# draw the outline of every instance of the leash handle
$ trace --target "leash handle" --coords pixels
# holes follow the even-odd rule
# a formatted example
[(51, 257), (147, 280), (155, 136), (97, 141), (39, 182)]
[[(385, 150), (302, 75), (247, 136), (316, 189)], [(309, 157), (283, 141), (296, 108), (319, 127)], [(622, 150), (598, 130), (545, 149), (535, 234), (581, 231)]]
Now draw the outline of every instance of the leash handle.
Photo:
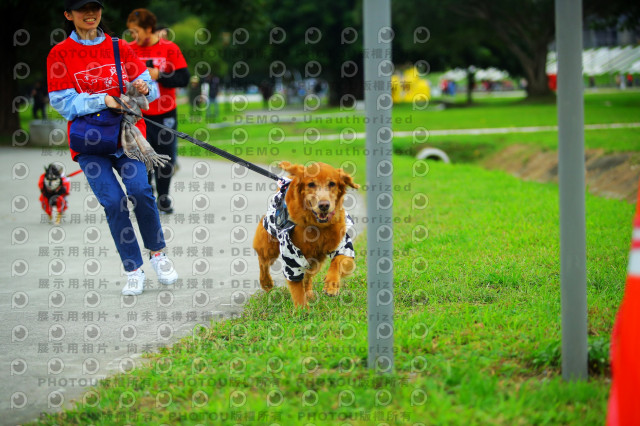
[(118, 97), (114, 97), (117, 103), (121, 106), (123, 111), (134, 116), (144, 120), (162, 129), (166, 130), (180, 138), (188, 141), (202, 148), (233, 162), (241, 165), (244, 167), (270, 179), (277, 181), (281, 179), (279, 176), (252, 163), (205, 142), (192, 137), (184, 132), (177, 131), (172, 128), (151, 120), (133, 111)]

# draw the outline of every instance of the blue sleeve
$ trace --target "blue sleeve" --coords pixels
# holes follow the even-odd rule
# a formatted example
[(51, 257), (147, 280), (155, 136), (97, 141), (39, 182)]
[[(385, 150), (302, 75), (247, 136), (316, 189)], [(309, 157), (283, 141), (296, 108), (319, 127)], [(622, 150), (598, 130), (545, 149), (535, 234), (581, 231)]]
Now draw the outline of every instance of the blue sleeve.
[(150, 75), (148, 70), (145, 70), (136, 80), (140, 79), (146, 82), (149, 88), (149, 93), (145, 96), (150, 103), (159, 98), (159, 90), (157, 82), (153, 80)]
[(106, 94), (95, 94), (79, 93), (74, 89), (65, 89), (63, 90), (53, 91), (49, 93), (49, 97), (51, 106), (66, 119), (70, 121), (74, 120), (76, 117), (96, 112), (107, 108), (105, 104), (105, 98)]
[[(62, 90), (49, 92), (50, 105), (67, 120), (71, 121), (80, 116), (100, 111), (106, 109), (105, 100), (106, 93), (96, 94), (78, 93), (75, 89), (66, 89)], [(149, 72), (146, 70), (137, 78), (146, 82), (149, 88), (149, 92), (146, 96), (148, 101), (151, 102), (159, 98), (159, 89), (157, 83), (151, 79)]]

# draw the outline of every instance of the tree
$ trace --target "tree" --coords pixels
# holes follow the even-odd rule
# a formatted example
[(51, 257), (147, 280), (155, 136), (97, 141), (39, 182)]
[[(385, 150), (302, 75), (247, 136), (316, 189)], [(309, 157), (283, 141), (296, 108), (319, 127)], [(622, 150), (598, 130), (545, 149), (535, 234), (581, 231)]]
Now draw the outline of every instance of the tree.
[[(401, 27), (401, 22), (413, 22), (413, 27), (409, 25), (411, 31), (418, 25), (426, 25), (431, 31), (433, 42), (425, 46), (403, 46), (406, 51), (415, 54), (417, 50), (427, 53), (439, 64), (456, 63), (461, 59), (475, 62), (478, 58), (465, 52), (473, 52), (474, 47), (491, 51), (492, 59), (500, 61), (500, 67), (514, 74), (524, 76), (528, 79), (527, 94), (530, 98), (545, 97), (551, 94), (547, 81), (546, 68), (548, 50), (555, 37), (554, 0), (524, 0), (515, 2), (508, 0), (443, 0), (439, 2), (426, 2), (419, 7), (409, 0), (394, 0), (396, 16), (404, 14), (405, 21), (396, 20)], [(602, 26), (637, 29), (640, 22), (640, 4), (624, 0), (584, 0), (583, 10), (590, 23), (598, 23)], [(468, 61), (463, 67), (473, 64)]]
[(460, 16), (481, 20), (489, 25), (492, 31), (514, 57), (518, 60), (527, 79), (527, 97), (547, 97), (551, 92), (547, 82), (546, 66), (548, 47), (555, 39), (554, 0), (531, 0), (515, 2), (504, 0), (483, 1), (479, 0), (453, 0), (449, 6), (452, 11)]
[(279, 1), (271, 0), (269, 16), (274, 28), (280, 28), (286, 36), (282, 42), (272, 43), (272, 58), (286, 63), (289, 68), (298, 70), (306, 77), (318, 77), (326, 79), (330, 88), (329, 100), (331, 105), (338, 105), (344, 100), (363, 97), (362, 57), (362, 8), (360, 2), (353, 0), (325, 3), (314, 0), (289, 0)]
[[(401, 35), (399, 41), (399, 49), (412, 57), (418, 54), (427, 55), (432, 65), (432, 69), (443, 69), (447, 67), (460, 67), (466, 69), (472, 65), (479, 67), (496, 66), (515, 74), (526, 75), (528, 82), (528, 96), (544, 96), (549, 94), (545, 70), (548, 45), (553, 41), (554, 32), (553, 15), (553, 0), (529, 0), (511, 3), (507, 0), (445, 0), (435, 3), (427, 3), (416, 9), (414, 2), (406, 0), (395, 0), (394, 19)], [(431, 34), (429, 42), (422, 44), (414, 42), (414, 31), (421, 27), (427, 28)], [(403, 31), (403, 22), (406, 27)]]
[(516, 62), (501, 43), (497, 42), (487, 24), (481, 21), (464, 16), (458, 16), (439, 3), (428, 3), (416, 9), (415, 2), (405, 0), (395, 0), (392, 4), (392, 17), (396, 34), (394, 41), (394, 63), (401, 64), (408, 62), (419, 63), (428, 62), (430, 70), (442, 70), (450, 68), (461, 68), (467, 70), (467, 104), (472, 102), (472, 90), (474, 79), (474, 68), (499, 67), (515, 73), (521, 72)]
[(210, 30), (214, 32), (231, 32), (237, 29), (243, 28), (250, 32), (264, 28), (268, 21), (267, 16), (267, 0), (235, 0), (213, 1), (189, 0), (179, 0), (180, 7), (187, 10), (193, 15), (200, 17), (207, 25)]
[(612, 28), (616, 28), (620, 30), (631, 30), (636, 32), (640, 30), (640, 3), (636, 2), (621, 0), (610, 0), (605, 2), (594, 0), (585, 0), (584, 7), (584, 15), (586, 22), (585, 28), (605, 29)]
[(198, 17), (190, 16), (171, 26), (175, 39), (173, 40), (181, 49), (189, 67), (191, 74), (203, 78), (212, 73), (218, 76), (226, 74), (227, 70), (227, 64), (219, 53), (222, 51), (222, 44), (220, 34), (209, 31), (201, 20)]
[[(346, 94), (360, 99), (363, 93), (362, 64), (361, 3), (357, 0), (349, 0), (328, 4), (314, 0), (261, 0), (251, 9), (258, 17), (250, 23), (228, 23), (207, 21), (211, 28), (223, 29), (230, 33), (231, 42), (225, 49), (225, 58), (229, 60), (229, 66), (232, 71), (230, 84), (242, 86), (259, 83), (264, 80), (282, 76), (286, 80), (295, 74), (301, 78), (320, 78), (326, 80), (330, 87), (330, 103), (337, 106)], [(247, 68), (251, 71), (245, 76), (242, 72), (232, 73), (236, 66), (238, 70)], [(214, 7), (203, 3), (198, 7)]]

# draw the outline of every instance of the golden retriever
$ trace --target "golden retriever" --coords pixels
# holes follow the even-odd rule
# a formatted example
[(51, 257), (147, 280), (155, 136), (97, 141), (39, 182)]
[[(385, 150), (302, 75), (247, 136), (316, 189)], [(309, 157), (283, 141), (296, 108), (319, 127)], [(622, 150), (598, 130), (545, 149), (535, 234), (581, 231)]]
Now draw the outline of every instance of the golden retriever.
[[(295, 307), (307, 308), (309, 300), (315, 297), (312, 287), (312, 279), (319, 271), (326, 257), (332, 258), (322, 291), (329, 296), (336, 296), (339, 292), (341, 279), (353, 273), (355, 266), (354, 258), (355, 254), (347, 228), (352, 222), (343, 208), (343, 201), (348, 187), (359, 188), (350, 175), (325, 163), (311, 163), (307, 166), (282, 162), (278, 165), (288, 173), (291, 180), (285, 193), (283, 189), (276, 195), (268, 213), (257, 227), (253, 242), (253, 247), (258, 255), (260, 269), (260, 285), (266, 292), (273, 288), (273, 280), (270, 274), (270, 267), (278, 257), (282, 256), (284, 272)], [(279, 194), (280, 212), (275, 212)]]

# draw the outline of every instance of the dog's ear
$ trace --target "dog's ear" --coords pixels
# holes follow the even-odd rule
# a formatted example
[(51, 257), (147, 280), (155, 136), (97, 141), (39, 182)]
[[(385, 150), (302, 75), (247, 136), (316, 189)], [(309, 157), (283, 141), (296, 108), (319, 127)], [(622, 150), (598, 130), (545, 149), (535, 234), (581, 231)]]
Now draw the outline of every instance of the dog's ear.
[(345, 185), (352, 187), (352, 188), (356, 189), (360, 188), (360, 185), (354, 182), (352, 177), (341, 169), (339, 169), (340, 176)]
[(304, 166), (297, 164), (291, 164), (290, 162), (286, 161), (282, 161), (279, 165), (280, 168), (287, 172), (292, 176), (302, 176), (304, 172)]

